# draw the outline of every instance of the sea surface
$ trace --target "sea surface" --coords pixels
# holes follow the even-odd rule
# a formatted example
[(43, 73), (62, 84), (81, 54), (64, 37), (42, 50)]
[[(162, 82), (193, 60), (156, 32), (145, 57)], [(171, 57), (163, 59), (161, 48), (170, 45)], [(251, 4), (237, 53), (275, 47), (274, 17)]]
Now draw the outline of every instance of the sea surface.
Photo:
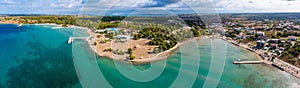
[(247, 60), (258, 60), (258, 57), (253, 53), (230, 44), (220, 39), (209, 39), (203, 38), (199, 40), (194, 40), (178, 48), (168, 59), (150, 64), (141, 64), (132, 66), (132, 65), (102, 57), (96, 56), (85, 41), (79, 39), (74, 41), (73, 44), (68, 44), (67, 41), (70, 36), (81, 37), (87, 37), (88, 35), (84, 30), (76, 28), (52, 28), (56, 25), (24, 25), (20, 27), (13, 24), (0, 24), (0, 88), (25, 88), (40, 87), (44, 88), (63, 87), (75, 87), (79, 88), (84, 87), (114, 87), (131, 88), (174, 87), (192, 87), (197, 88), (201, 87), (236, 88), (278, 88), (299, 87), (300, 83), (300, 80), (290, 75), (271, 66), (262, 64), (235, 65), (231, 63), (236, 59)]

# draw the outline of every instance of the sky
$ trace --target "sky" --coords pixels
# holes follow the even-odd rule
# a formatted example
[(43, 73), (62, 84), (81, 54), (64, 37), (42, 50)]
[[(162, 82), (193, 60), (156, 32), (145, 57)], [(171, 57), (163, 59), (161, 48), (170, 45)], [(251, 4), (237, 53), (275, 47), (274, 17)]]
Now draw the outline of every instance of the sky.
[(300, 0), (0, 0), (0, 14), (69, 14), (92, 15), (103, 15), (108, 14), (112, 15), (133, 14), (153, 14), (176, 13), (248, 13), (271, 12), (300, 12)]

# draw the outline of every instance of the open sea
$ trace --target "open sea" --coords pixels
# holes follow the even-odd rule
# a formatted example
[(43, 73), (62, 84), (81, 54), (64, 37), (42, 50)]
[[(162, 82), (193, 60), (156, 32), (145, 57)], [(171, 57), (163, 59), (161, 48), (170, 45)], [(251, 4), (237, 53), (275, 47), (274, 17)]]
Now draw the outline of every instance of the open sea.
[(87, 87), (93, 88), (97, 87), (150, 88), (156, 87), (161, 88), (171, 87), (176, 88), (188, 87), (201, 88), (201, 87), (210, 88), (216, 87), (221, 88), (287, 88), (291, 87), (296, 88), (300, 88), (300, 80), (287, 73), (268, 65), (260, 64), (251, 64), (235, 65), (231, 63), (236, 59), (247, 60), (258, 60), (258, 58), (255, 54), (230, 44), (222, 40), (218, 39), (213, 40), (204, 38), (187, 43), (176, 50), (168, 59), (148, 64), (132, 65), (116, 61), (103, 57), (95, 56), (95, 53), (91, 50), (86, 42), (82, 40), (74, 40), (73, 44), (68, 44), (67, 41), (70, 36), (82, 37), (87, 37), (88, 35), (84, 30), (76, 28), (54, 28), (56, 25), (24, 25), (20, 27), (16, 27), (19, 25), (9, 24), (0, 24), (0, 88), (60, 88), (64, 87), (68, 88), (72, 87), (76, 88)]

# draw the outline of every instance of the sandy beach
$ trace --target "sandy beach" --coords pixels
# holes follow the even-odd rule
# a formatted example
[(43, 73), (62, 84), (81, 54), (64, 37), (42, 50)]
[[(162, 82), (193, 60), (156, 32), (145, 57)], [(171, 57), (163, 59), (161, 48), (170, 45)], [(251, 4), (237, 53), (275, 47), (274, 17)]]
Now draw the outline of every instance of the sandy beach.
[[(89, 43), (90, 48), (97, 54), (97, 55), (110, 58), (111, 59), (123, 61), (126, 61), (136, 63), (145, 63), (159, 61), (165, 59), (170, 56), (170, 54), (182, 45), (192, 40), (201, 38), (203, 37), (199, 37), (188, 39), (176, 44), (175, 46), (170, 49), (159, 53), (153, 54), (146, 53), (145, 51), (150, 52), (154, 48), (158, 46), (152, 46), (146, 45), (144, 44), (150, 41), (146, 39), (132, 40), (130, 40), (126, 42), (122, 43), (116, 43), (112, 41), (105, 43), (97, 43), (97, 45), (94, 45), (95, 42), (100, 42), (96, 39), (100, 39), (95, 37), (97, 37), (97, 36), (91, 29), (84, 27), (83, 27), (73, 26), (73, 25), (69, 27), (71, 27), (83, 29), (87, 31), (89, 33), (90, 37), (85, 40)], [(115, 54), (114, 54), (111, 52), (103, 52), (103, 50), (111, 48), (112, 49), (117, 49), (126, 52), (129, 47), (131, 48), (133, 47), (137, 47), (137, 49), (134, 49), (133, 52), (135, 54), (136, 58), (133, 60), (129, 60), (128, 58), (128, 54), (121, 55)], [(140, 47), (142, 48), (139, 48)]]
[[(100, 44), (102, 43), (97, 43), (97, 45), (93, 45), (96, 39), (95, 38), (95, 32), (94, 34), (91, 30), (87, 30), (87, 32), (91, 35), (89, 36), (94, 38), (92, 39), (87, 39), (88, 42), (91, 48), (95, 51), (97, 55), (107, 57), (111, 59), (117, 60), (126, 61), (137, 63), (144, 63), (156, 61), (162, 60), (166, 58), (175, 50), (180, 46), (180, 43), (177, 44), (172, 48), (166, 51), (161, 52), (156, 54), (150, 54), (147, 52), (150, 52), (154, 50), (152, 49), (158, 46), (152, 46), (146, 45), (144, 44), (150, 41), (146, 39), (134, 40), (130, 40), (126, 42), (122, 43), (116, 43), (112, 41), (106, 43)], [(133, 60), (128, 60), (128, 54), (121, 55), (115, 54), (114, 54), (111, 52), (103, 52), (103, 50), (108, 49), (110, 49), (108, 48), (116, 50), (117, 49), (121, 51), (126, 52), (128, 48), (132, 48), (134, 54), (136, 58)], [(132, 47), (137, 47), (135, 48)]]

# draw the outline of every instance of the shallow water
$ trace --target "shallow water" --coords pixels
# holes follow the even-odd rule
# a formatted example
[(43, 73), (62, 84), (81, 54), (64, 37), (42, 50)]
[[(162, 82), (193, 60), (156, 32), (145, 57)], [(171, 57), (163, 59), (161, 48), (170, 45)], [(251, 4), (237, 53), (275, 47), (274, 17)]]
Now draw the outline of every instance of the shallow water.
[[(235, 65), (231, 62), (237, 59), (248, 60), (257, 60), (257, 56), (252, 53), (232, 45), (221, 40), (215, 40), (201, 39), (190, 43), (183, 46), (174, 52), (168, 59), (150, 64), (135, 65), (138, 70), (131, 68), (130, 64), (119, 63), (104, 57), (96, 57), (92, 51), (89, 48), (87, 43), (77, 39), (72, 45), (67, 43), (69, 36), (87, 36), (86, 31), (71, 28), (63, 29), (52, 29), (53, 26), (47, 25), (25, 25), (19, 28), (15, 25), (2, 24), (0, 28), (0, 74), (1, 88), (6, 84), (5, 87), (62, 87), (80, 87), (84, 86), (95, 87), (101, 85), (101, 87), (107, 86), (116, 87), (135, 87), (139, 88), (158, 87), (208, 87), (231, 88), (252, 87), (250, 88), (263, 87), (281, 88), (284, 87), (297, 87), (300, 83), (299, 79), (296, 78), (269, 65)], [(119, 70), (119, 66), (124, 67), (123, 70)], [(156, 67), (156, 69), (151, 69), (151, 71), (147, 72), (152, 67)], [(144, 73), (139, 73), (139, 70), (144, 71)], [(215, 85), (214, 83), (219, 83)]]
[[(200, 64), (196, 80), (192, 86), (197, 88), (199, 87), (203, 87), (207, 78), (209, 74), (213, 76), (209, 76), (215, 80), (219, 80), (219, 84), (215, 86), (222, 88), (239, 88), (244, 87), (249, 88), (261, 88), (270, 87), (274, 88), (291, 87), (296, 87), (300, 85), (300, 80), (294, 77), (271, 66), (267, 65), (251, 64), (253, 65), (235, 65), (231, 62), (239, 58), (243, 60), (257, 60), (257, 56), (252, 53), (245, 50), (232, 45), (228, 43), (227, 50), (226, 61), (225, 59), (225, 66), (217, 66), (220, 64), (210, 64), (213, 63), (224, 63), (224, 62), (219, 62), (222, 60), (211, 61), (211, 46), (210, 40), (204, 39), (198, 40), (198, 46), (200, 58), (200, 62), (197, 62)], [(167, 60), (167, 64), (165, 68), (163, 73), (156, 79), (152, 81), (144, 83), (145, 82), (138, 82), (130, 80), (122, 75), (116, 69), (112, 60), (101, 58), (98, 60), (99, 66), (103, 72), (104, 75), (109, 82), (114, 87), (125, 87), (136, 86), (146, 88), (155, 86), (158, 87), (168, 87), (174, 83), (175, 79), (180, 71), (178, 70), (181, 68), (180, 61), (184, 59), (190, 59), (188, 60), (184, 60), (188, 62), (186, 63), (194, 63), (197, 58), (182, 58), (183, 53), (179, 49), (171, 56)], [(189, 68), (185, 68), (183, 73), (184, 77), (195, 77), (190, 73), (194, 73), (193, 69), (194, 64), (189, 64), (192, 66)], [(214, 66), (218, 68), (224, 68), (221, 79), (215, 79), (217, 75), (215, 73), (219, 72), (218, 70), (210, 69), (211, 66)], [(191, 79), (183, 79), (182, 82), (175, 82), (179, 85), (174, 87), (191, 86), (184, 82), (185, 81), (191, 81)], [(226, 41), (218, 40), (214, 43), (223, 43)], [(207, 88), (214, 85), (206, 85)], [(144, 65), (140, 65), (137, 67), (144, 67)], [(189, 53), (190, 54), (198, 54), (196, 53)], [(212, 82), (208, 81), (208, 84)], [(213, 55), (218, 55), (217, 53)]]
[(72, 58), (72, 51), (71, 45), (66, 43), (69, 37), (69, 36), (73, 35), (73, 31), (76, 30), (72, 28), (64, 29), (52, 29), (53, 25), (24, 25), (21, 27), (17, 27), (17, 25), (9, 24), (1, 24), (0, 27), (0, 58), (0, 79), (2, 85), (7, 84), (6, 86), (11, 87), (30, 87), (34, 86), (36, 87), (40, 87), (60, 86), (72, 85), (78, 82), (77, 76), (74, 69)]

